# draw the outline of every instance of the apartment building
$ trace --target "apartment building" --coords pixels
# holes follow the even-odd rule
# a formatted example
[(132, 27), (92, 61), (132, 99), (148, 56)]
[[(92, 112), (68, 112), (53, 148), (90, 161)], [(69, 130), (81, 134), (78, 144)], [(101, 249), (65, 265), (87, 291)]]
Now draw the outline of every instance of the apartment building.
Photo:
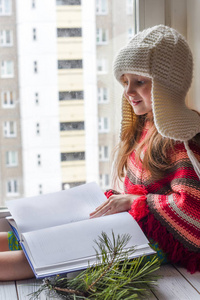
[[(1, 109), (1, 129), (0, 194), (0, 205), (4, 205), (6, 200), (18, 197), (27, 197), (69, 188), (93, 180), (98, 181), (103, 190), (110, 186), (111, 152), (118, 141), (121, 115), (121, 96), (122, 90), (114, 78), (112, 72), (112, 61), (117, 50), (134, 34), (133, 13), (134, 9), (132, 0), (127, 0), (123, 3), (119, 0), (112, 1), (104, 0), (41, 0), (0, 0), (0, 44), (1, 74), (0, 81)], [(124, 20), (123, 26), (120, 25), (119, 18)]]
[(57, 6), (56, 10), (57, 20), (57, 39), (58, 79), (59, 101), (60, 142), (61, 162), (62, 188), (66, 189), (86, 182), (85, 153), (85, 126), (84, 103), (83, 63), (82, 30), (82, 8), (80, 0), (57, 0)]
[(0, 146), (0, 205), (3, 206), (6, 199), (12, 199), (13, 197), (17, 197), (23, 194), (23, 172), (21, 136), (20, 111), (18, 81), (18, 64), (17, 49), (16, 20), (16, 3), (11, 0), (1, 0), (0, 3), (0, 101)]

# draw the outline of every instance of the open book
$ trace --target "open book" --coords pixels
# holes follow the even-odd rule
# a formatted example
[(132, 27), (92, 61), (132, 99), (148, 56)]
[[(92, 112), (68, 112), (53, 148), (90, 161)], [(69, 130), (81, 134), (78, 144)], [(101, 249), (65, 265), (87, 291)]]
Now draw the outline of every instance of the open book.
[(104, 194), (96, 183), (88, 183), (71, 189), (44, 195), (7, 201), (7, 206), (12, 216), (7, 218), (31, 266), (36, 277), (41, 278), (63, 273), (71, 272), (87, 268), (89, 262), (90, 266), (96, 263), (96, 253), (94, 249), (95, 244), (93, 240), (97, 240), (103, 230), (111, 239), (113, 230), (115, 236), (127, 233), (132, 236), (127, 246), (128, 248), (134, 246), (136, 250), (130, 258), (155, 253), (148, 244), (148, 241), (135, 220), (127, 212), (91, 219), (89, 219), (89, 214), (98, 206), (107, 199)]

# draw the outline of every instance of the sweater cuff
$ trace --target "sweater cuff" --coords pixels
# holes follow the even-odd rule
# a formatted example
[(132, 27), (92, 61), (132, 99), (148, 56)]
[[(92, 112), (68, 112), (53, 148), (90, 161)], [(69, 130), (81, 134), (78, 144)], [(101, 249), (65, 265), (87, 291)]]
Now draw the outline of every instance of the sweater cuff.
[(112, 195), (116, 195), (120, 194), (120, 193), (114, 190), (110, 189), (111, 190), (106, 190), (105, 193), (104, 193), (107, 198), (107, 199), (111, 197)]
[(143, 195), (134, 200), (132, 206), (131, 204), (131, 209), (128, 211), (129, 213), (137, 222), (148, 215), (149, 211), (146, 201), (147, 198), (146, 195)]

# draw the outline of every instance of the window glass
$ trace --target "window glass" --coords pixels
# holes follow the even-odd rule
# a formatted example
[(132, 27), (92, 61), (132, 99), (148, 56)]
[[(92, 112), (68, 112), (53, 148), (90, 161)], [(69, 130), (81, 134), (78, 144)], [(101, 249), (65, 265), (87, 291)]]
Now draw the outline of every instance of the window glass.
[(6, 200), (22, 197), (29, 197), (70, 188), (91, 181), (96, 181), (104, 191), (111, 183), (110, 172), (111, 168), (112, 152), (118, 141), (120, 129), (122, 88), (116, 81), (113, 75), (112, 64), (115, 54), (127, 41), (134, 33), (135, 16), (133, 14), (133, 4), (136, 0), (126, 1), (93, 0), (88, 6), (88, 0), (50, 0), (46, 1), (28, 0), (0, 0), (0, 15), (3, 21), (0, 30), (0, 48), (1, 52), (0, 63), (0, 108), (1, 112), (0, 158), (1, 185), (0, 194), (0, 206), (4, 206)]
[(10, 15), (12, 14), (12, 0), (0, 0), (0, 15), (5, 15), (3, 16)]

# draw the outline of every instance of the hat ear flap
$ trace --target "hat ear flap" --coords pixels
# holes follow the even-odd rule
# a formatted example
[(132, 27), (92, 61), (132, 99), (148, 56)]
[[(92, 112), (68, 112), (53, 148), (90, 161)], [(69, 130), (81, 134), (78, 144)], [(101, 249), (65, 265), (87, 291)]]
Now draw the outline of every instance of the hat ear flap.
[(123, 94), (122, 101), (122, 114), (121, 129), (121, 133), (120, 135), (121, 141), (125, 140), (125, 138), (129, 132), (133, 130), (135, 122), (136, 122), (136, 118), (137, 118), (134, 112), (133, 113), (133, 109)]

